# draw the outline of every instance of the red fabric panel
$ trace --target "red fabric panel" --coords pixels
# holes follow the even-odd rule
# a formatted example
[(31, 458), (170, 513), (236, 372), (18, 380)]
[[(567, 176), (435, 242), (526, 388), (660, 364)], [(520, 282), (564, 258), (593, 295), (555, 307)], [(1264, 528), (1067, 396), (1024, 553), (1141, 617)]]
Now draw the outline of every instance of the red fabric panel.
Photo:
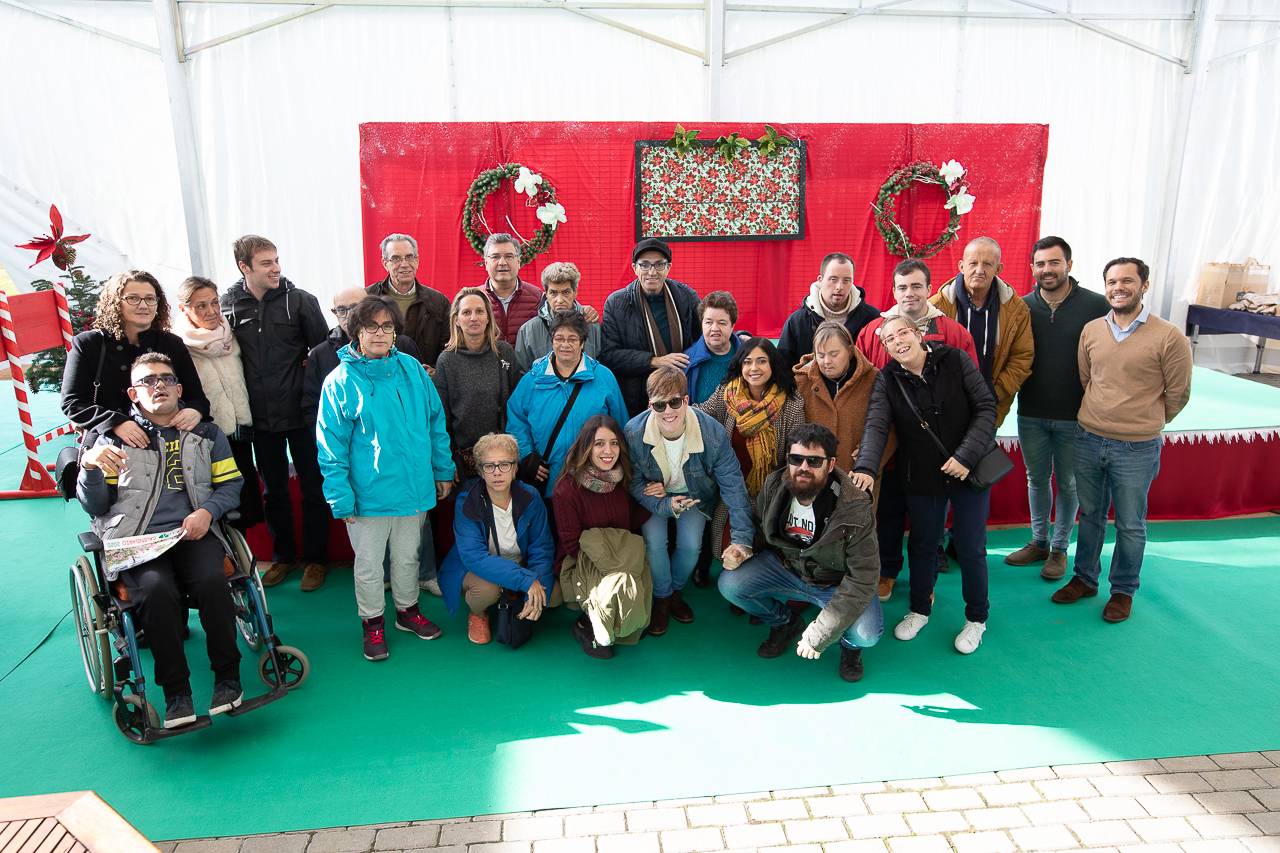
[(62, 348), (64, 344), (54, 291), (38, 291), (7, 296), (17, 344), (5, 341), (9, 357), (18, 357), (54, 348)]
[[(675, 243), (672, 276), (703, 294), (720, 288), (732, 291), (740, 304), (740, 327), (775, 337), (818, 273), (821, 257), (842, 250), (856, 259), (856, 277), (874, 306), (890, 305), (891, 271), (899, 258), (889, 255), (874, 222), (871, 204), (893, 168), (921, 158), (936, 163), (956, 158), (970, 171), (965, 180), (978, 202), (961, 221), (960, 238), (929, 261), (937, 283), (955, 274), (965, 241), (984, 234), (1002, 243), (1010, 283), (1024, 293), (1030, 286), (1027, 268), (1031, 245), (1039, 236), (1041, 186), (1048, 136), (1046, 125), (777, 124), (780, 133), (807, 141), (806, 236), (803, 240)], [(635, 241), (634, 142), (639, 139), (668, 139), (675, 123), (525, 123), (369, 123), (361, 125), (361, 164), (365, 282), (383, 279), (378, 242), (389, 232), (408, 232), (420, 241), (420, 279), (450, 296), (461, 286), (480, 283), (486, 277), (479, 257), (463, 238), (460, 216), (468, 187), (481, 170), (516, 161), (545, 176), (568, 213), (550, 248), (522, 271), (522, 279), (539, 282), (542, 268), (556, 260), (572, 260), (583, 271), (582, 301), (600, 308), (609, 293), (631, 280), (630, 251)], [(919, 185), (898, 200), (899, 222), (917, 242), (929, 242), (946, 223), (941, 188)], [(540, 223), (506, 181), (485, 208), (490, 231), (515, 230), (529, 239)], [(763, 125), (748, 123), (698, 123), (704, 139), (736, 131), (754, 139), (763, 134)]]
[[(1275, 459), (1280, 458), (1280, 439), (1250, 441), (1173, 443), (1166, 440), (1162, 448), (1160, 472), (1153, 484), (1149, 496), (1149, 518), (1155, 520), (1209, 519), (1248, 514), (1280, 511), (1280, 478), (1268, 476), (1241, 477), (1241, 471), (1266, 471), (1274, 468)], [(1015, 468), (992, 490), (990, 524), (1030, 524), (1025, 468), (1019, 449), (1009, 452)]]

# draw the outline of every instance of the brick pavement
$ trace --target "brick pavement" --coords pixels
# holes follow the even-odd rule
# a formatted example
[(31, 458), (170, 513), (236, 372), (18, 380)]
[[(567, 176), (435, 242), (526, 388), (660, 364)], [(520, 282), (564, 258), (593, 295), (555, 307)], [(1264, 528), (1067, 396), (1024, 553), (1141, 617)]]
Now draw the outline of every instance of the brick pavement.
[(274, 834), (159, 843), (163, 853), (359, 853), (405, 851), (428, 853), (866, 853), (1000, 853), (1088, 849), (1090, 853), (1280, 853), (1280, 752), (1270, 751), (1034, 768), (964, 775), (652, 802), (646, 802)]

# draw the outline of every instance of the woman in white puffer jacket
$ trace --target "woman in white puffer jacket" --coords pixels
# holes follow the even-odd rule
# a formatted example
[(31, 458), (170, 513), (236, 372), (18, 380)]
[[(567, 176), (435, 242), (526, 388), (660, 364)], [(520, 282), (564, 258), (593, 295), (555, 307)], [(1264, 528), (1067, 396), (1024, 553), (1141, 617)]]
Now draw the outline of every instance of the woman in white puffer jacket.
[(261, 494), (252, 452), (252, 415), (244, 377), (239, 345), (221, 312), (216, 284), (207, 278), (192, 276), (183, 281), (177, 291), (179, 311), (174, 321), (173, 330), (187, 346), (210, 403), (210, 414), (213, 421), (228, 437), (238, 467), (247, 483), (241, 494), (240, 519), (233, 524), (243, 530), (263, 520)]

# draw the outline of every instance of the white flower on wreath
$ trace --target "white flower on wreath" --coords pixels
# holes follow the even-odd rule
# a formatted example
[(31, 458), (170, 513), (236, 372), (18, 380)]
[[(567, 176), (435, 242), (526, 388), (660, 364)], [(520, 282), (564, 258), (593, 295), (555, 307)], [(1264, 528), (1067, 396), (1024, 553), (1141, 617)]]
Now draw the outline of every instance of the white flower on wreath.
[(538, 191), (538, 185), (543, 184), (543, 179), (541, 175), (534, 173), (526, 167), (522, 166), (519, 169), (519, 173), (514, 183), (515, 188), (518, 193), (525, 193), (531, 198), (535, 197)]
[(944, 208), (953, 209), (960, 215), (966, 214), (972, 210), (976, 197), (968, 193), (968, 186), (962, 186), (955, 194), (951, 195)]
[(567, 222), (566, 212), (564, 206), (557, 202), (549, 202), (538, 207), (536, 211), (537, 218), (546, 225), (550, 226), (554, 229), (558, 227), (559, 223)]
[(940, 175), (945, 185), (949, 186), (959, 180), (966, 172), (965, 168), (957, 161), (953, 159), (942, 164), (939, 168)]

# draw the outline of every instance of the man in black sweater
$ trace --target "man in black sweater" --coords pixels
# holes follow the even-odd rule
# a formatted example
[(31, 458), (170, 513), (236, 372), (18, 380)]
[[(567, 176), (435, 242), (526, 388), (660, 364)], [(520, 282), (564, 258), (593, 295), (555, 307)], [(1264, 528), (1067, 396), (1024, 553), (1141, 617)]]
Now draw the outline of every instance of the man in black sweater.
[[(1018, 433), (1027, 474), (1031, 524), (1031, 542), (1004, 558), (1007, 564), (1021, 566), (1044, 562), (1040, 575), (1047, 580), (1061, 580), (1067, 568), (1066, 552), (1079, 508), (1073, 470), (1073, 461), (1077, 414), (1084, 391), (1080, 383), (1077, 355), (1081, 333), (1086, 323), (1105, 315), (1110, 308), (1102, 295), (1083, 288), (1071, 277), (1072, 255), (1070, 246), (1061, 237), (1047, 236), (1033, 244), (1031, 271), (1038, 286), (1024, 298), (1030, 312), (1035, 351), (1031, 373), (1018, 392)], [(1054, 504), (1050, 475), (1057, 481), (1058, 499), (1051, 537), (1049, 529), (1050, 512)]]

